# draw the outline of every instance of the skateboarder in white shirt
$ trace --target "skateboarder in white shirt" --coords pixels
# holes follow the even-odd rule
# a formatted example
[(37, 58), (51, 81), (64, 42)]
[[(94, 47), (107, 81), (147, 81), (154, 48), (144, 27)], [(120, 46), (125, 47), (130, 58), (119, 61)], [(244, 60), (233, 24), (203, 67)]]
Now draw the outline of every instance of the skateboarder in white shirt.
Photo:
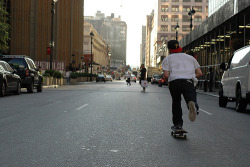
[(172, 119), (174, 126), (174, 128), (178, 129), (182, 129), (183, 123), (182, 115), (181, 98), (182, 94), (189, 110), (189, 118), (191, 122), (195, 121), (198, 111), (199, 107), (197, 102), (195, 84), (198, 78), (202, 76), (202, 72), (199, 64), (195, 58), (189, 55), (184, 53), (179, 53), (183, 50), (179, 45), (178, 41), (174, 40), (170, 40), (168, 43), (168, 47), (170, 55), (166, 57), (163, 61), (162, 66), (164, 73), (164, 78), (168, 80), (169, 85), (169, 89), (172, 97)]

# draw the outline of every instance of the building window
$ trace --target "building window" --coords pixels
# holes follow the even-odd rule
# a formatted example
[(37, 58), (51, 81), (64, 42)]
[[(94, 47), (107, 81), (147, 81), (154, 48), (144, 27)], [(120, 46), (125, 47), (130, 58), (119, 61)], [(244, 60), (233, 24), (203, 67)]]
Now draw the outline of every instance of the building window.
[(202, 2), (202, 0), (195, 0), (195, 2)]
[(190, 30), (190, 25), (183, 25), (182, 27), (182, 31), (185, 32), (191, 31)]
[(189, 7), (191, 6), (183, 6), (183, 12), (189, 12), (191, 8)]
[(179, 6), (173, 5), (172, 8), (172, 12), (179, 12)]
[(194, 18), (194, 22), (202, 22), (202, 16), (195, 16)]
[(168, 37), (164, 35), (162, 36), (161, 37), (161, 41), (165, 42), (166, 41), (168, 40)]
[(183, 0), (183, 2), (191, 2), (191, 0)]
[(187, 15), (183, 15), (182, 22), (189, 22), (190, 21), (190, 17)]
[(172, 2), (179, 2), (179, 0), (172, 0)]
[(172, 35), (171, 38), (171, 40), (176, 40), (176, 36), (174, 35)]
[(173, 22), (178, 22), (179, 20), (179, 16), (177, 15), (172, 15), (171, 20)]
[(176, 31), (175, 27), (177, 26), (175, 25), (171, 25), (171, 32), (175, 32)]
[(168, 25), (161, 25), (161, 31), (168, 31)]
[(195, 6), (194, 9), (196, 12), (202, 12), (202, 6)]
[(170, 0), (161, 0), (161, 2), (168, 2)]
[(168, 5), (161, 5), (161, 11), (164, 12), (168, 12)]
[(168, 22), (168, 15), (162, 15), (161, 18), (162, 21), (164, 22)]

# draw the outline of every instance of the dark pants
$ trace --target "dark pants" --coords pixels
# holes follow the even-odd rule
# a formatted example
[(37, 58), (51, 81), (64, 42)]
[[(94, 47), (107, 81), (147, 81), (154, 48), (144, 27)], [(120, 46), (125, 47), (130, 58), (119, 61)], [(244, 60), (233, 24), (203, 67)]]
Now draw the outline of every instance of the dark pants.
[(130, 78), (127, 78), (127, 85), (130, 84)]
[(184, 98), (187, 105), (190, 101), (193, 101), (195, 104), (198, 111), (199, 108), (197, 102), (196, 94), (196, 90), (192, 81), (193, 80), (181, 79), (176, 79), (176, 80), (169, 82), (169, 88), (172, 98), (172, 120), (174, 125), (177, 126), (183, 126), (182, 112), (181, 101), (181, 96), (182, 94)]

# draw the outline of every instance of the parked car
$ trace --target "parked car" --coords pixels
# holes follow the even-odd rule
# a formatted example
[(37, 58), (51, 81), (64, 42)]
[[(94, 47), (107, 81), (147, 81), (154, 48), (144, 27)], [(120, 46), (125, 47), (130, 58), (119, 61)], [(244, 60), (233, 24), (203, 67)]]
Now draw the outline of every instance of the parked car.
[(130, 81), (131, 82), (135, 82), (136, 84), (136, 79), (137, 79), (135, 75), (133, 74), (131, 74)]
[(112, 78), (110, 75), (106, 75), (105, 80), (107, 81), (111, 81), (111, 83), (113, 79)]
[(21, 83), (21, 87), (23, 88), (27, 88), (27, 90), (29, 93), (33, 93), (35, 87), (37, 90), (37, 92), (42, 92), (43, 80), (43, 78), (35, 64), (33, 60), (27, 56), (23, 55), (2, 55), (4, 56), (0, 56), (0, 59), (5, 61), (9, 63), (12, 68), (14, 68), (17, 72), (17, 73), (21, 78), (22, 82)]
[(151, 79), (151, 84), (157, 83), (158, 85), (159, 81), (160, 79), (161, 81), (161, 74), (154, 74)]
[(161, 87), (163, 86), (161, 85), (168, 85), (168, 81), (164, 79), (166, 78), (163, 77), (163, 73), (160, 75), (161, 79), (159, 81), (158, 86)]
[(229, 61), (227, 67), (225, 63), (220, 64), (220, 69), (224, 70), (224, 72), (221, 81), (221, 89), (219, 92), (219, 106), (222, 107), (226, 107), (227, 103), (231, 101), (232, 102), (236, 102), (236, 106), (235, 107), (238, 112), (243, 112), (245, 111), (247, 106), (250, 102), (250, 45), (248, 45), (234, 52), (233, 56), (232, 57)]
[(1, 61), (0, 62), (0, 96), (2, 97), (4, 96), (6, 92), (13, 92), (18, 95), (20, 94), (21, 90), (21, 78), (16, 74), (16, 70), (13, 69), (7, 62)]
[(98, 74), (96, 78), (96, 82), (97, 82), (101, 81), (106, 82), (105, 76), (101, 74)]

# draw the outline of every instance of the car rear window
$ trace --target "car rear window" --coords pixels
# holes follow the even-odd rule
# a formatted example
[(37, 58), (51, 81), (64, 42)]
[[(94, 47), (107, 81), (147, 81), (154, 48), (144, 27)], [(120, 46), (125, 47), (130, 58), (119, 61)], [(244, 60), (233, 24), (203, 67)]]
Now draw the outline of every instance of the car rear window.
[(20, 66), (18, 65), (23, 65), (26, 69), (27, 65), (24, 59), (18, 58), (10, 59), (12, 58), (5, 58), (4, 60), (9, 63), (12, 67), (15, 67), (13, 68)]

